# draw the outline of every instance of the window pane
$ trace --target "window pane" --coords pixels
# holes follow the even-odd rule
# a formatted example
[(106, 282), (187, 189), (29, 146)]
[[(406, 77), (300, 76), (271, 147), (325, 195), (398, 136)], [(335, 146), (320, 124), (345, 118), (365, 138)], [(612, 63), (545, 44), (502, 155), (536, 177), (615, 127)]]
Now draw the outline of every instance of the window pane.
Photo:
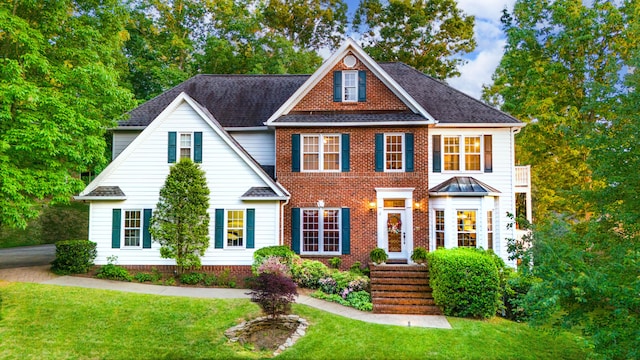
[(465, 169), (468, 171), (479, 171), (481, 167), (480, 160), (481, 162), (480, 149), (480, 137), (465, 137)]
[(323, 139), (323, 170), (340, 170), (340, 136), (329, 135), (331, 136), (324, 136)]
[(323, 252), (338, 252), (339, 250), (340, 231), (339, 226), (339, 210), (324, 210), (323, 245)]
[(436, 248), (439, 248), (444, 247), (445, 230), (445, 226), (444, 211), (442, 210), (436, 210), (435, 215), (435, 224), (436, 244)]
[(319, 170), (319, 155), (320, 157), (319, 148), (319, 136), (303, 136), (303, 170)]
[(457, 212), (458, 244), (459, 247), (465, 246), (472, 247), (476, 247), (476, 211), (468, 210), (458, 211)]
[(460, 170), (460, 148), (459, 137), (444, 137), (444, 166), (445, 170)]
[(357, 101), (357, 72), (343, 72), (344, 77), (343, 82), (344, 92), (344, 101)]
[(386, 161), (385, 165), (387, 170), (402, 170), (403, 168), (402, 158), (403, 152), (403, 135), (386, 135)]
[(136, 247), (140, 246), (141, 224), (141, 211), (137, 210), (133, 210), (131, 211), (125, 211), (124, 224), (124, 245), (125, 247), (129, 246)]
[(319, 248), (319, 210), (303, 210), (302, 227), (303, 246), (302, 249), (305, 252), (318, 252)]
[(191, 134), (180, 134), (180, 158), (191, 158)]
[(242, 247), (244, 244), (243, 240), (244, 220), (244, 210), (228, 210), (227, 213), (227, 246), (232, 247)]
[(317, 154), (304, 154), (303, 159), (303, 168), (306, 170), (319, 170), (319, 155)]
[(487, 245), (488, 249), (493, 249), (493, 211), (487, 211), (487, 239), (488, 243)]

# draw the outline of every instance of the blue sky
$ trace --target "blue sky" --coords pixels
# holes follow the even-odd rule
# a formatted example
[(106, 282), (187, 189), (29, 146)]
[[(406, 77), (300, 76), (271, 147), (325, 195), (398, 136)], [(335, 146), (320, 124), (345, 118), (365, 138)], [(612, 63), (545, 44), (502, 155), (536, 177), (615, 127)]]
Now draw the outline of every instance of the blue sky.
[[(474, 52), (465, 56), (467, 64), (460, 68), (461, 76), (446, 80), (450, 85), (476, 98), (480, 98), (483, 84), (488, 84), (492, 82), (491, 77), (502, 56), (505, 43), (505, 36), (501, 29), (500, 20), (504, 6), (511, 10), (516, 0), (458, 0), (458, 6), (465, 14), (476, 16), (475, 35), (477, 46)], [(346, 0), (349, 8), (351, 14), (357, 7), (359, 0)]]

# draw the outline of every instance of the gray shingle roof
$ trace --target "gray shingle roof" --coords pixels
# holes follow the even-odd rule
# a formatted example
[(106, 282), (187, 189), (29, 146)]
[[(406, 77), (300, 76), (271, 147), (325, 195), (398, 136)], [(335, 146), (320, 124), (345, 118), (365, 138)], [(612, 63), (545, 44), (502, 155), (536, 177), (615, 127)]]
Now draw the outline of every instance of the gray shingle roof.
[(125, 195), (121, 189), (117, 186), (99, 186), (86, 195), (88, 197), (124, 197)]
[(430, 195), (450, 195), (455, 194), (461, 196), (483, 196), (500, 193), (500, 191), (472, 177), (452, 177), (452, 178), (428, 190)]
[[(120, 127), (133, 126), (146, 126), (154, 119), (183, 91), (205, 107), (223, 127), (250, 127), (261, 126), (308, 79), (310, 75), (196, 75), (175, 87), (144, 103), (130, 112), (128, 120), (118, 122)], [(381, 68), (385, 71), (412, 97), (430, 114), (440, 123), (457, 123), (480, 124), (484, 123), (517, 124), (521, 122), (507, 114), (485, 104), (403, 63), (380, 63)], [(418, 115), (409, 113), (362, 114), (355, 113), (349, 114), (317, 114), (311, 115), (289, 114), (278, 119), (277, 123), (288, 122), (294, 123), (315, 122), (347, 122), (422, 121), (427, 120)]]
[(353, 123), (380, 122), (424, 122), (428, 120), (421, 115), (410, 112), (395, 112), (391, 113), (372, 113), (368, 114), (356, 113), (344, 113), (304, 114), (291, 114), (282, 116), (275, 121), (278, 123)]
[(379, 63), (382, 69), (386, 72), (430, 114), (440, 123), (467, 123), (471, 124), (484, 123), (509, 123), (520, 124), (521, 122), (515, 118), (465, 94), (440, 81), (425, 74), (405, 64), (396, 62), (397, 63)]
[(245, 198), (268, 198), (275, 197), (279, 196), (270, 188), (268, 187), (252, 187), (240, 197)]
[(205, 106), (223, 127), (248, 127), (261, 126), (304, 82), (310, 76), (306, 75), (196, 75), (175, 87), (142, 104), (130, 112), (130, 117), (126, 120), (119, 122), (119, 126), (147, 126), (154, 119), (183, 91), (199, 103)]

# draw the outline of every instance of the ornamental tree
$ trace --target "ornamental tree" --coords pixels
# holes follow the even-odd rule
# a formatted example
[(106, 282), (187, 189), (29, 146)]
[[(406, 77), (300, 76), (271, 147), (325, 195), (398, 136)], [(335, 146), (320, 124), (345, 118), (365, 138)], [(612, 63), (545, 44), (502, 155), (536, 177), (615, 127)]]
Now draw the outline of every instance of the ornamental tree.
[(150, 232), (154, 240), (161, 245), (160, 253), (163, 258), (172, 258), (176, 260), (176, 264), (180, 273), (188, 269), (199, 268), (201, 264), (200, 258), (209, 246), (209, 215), (207, 211), (209, 207), (209, 191), (206, 181), (205, 172), (189, 159), (182, 159), (179, 163), (171, 167), (170, 172), (160, 192), (160, 198), (151, 220)]

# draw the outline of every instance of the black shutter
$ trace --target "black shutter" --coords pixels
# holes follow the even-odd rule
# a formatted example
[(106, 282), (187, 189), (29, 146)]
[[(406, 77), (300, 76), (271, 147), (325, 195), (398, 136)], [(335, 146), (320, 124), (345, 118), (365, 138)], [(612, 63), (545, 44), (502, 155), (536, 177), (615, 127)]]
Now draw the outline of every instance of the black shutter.
[(335, 71), (333, 74), (333, 83), (334, 87), (333, 100), (335, 102), (342, 102), (342, 72), (340, 71)]
[(432, 146), (433, 152), (432, 157), (432, 166), (433, 172), (434, 172), (438, 173), (442, 171), (441, 168), (442, 155), (441, 150), (441, 136), (439, 135), (433, 135), (432, 138)]
[(484, 135), (484, 172), (488, 173), (492, 173), (493, 168), (492, 165), (492, 135)]
[(300, 172), (300, 134), (292, 134), (292, 138), (291, 136), (292, 142), (292, 172)]

